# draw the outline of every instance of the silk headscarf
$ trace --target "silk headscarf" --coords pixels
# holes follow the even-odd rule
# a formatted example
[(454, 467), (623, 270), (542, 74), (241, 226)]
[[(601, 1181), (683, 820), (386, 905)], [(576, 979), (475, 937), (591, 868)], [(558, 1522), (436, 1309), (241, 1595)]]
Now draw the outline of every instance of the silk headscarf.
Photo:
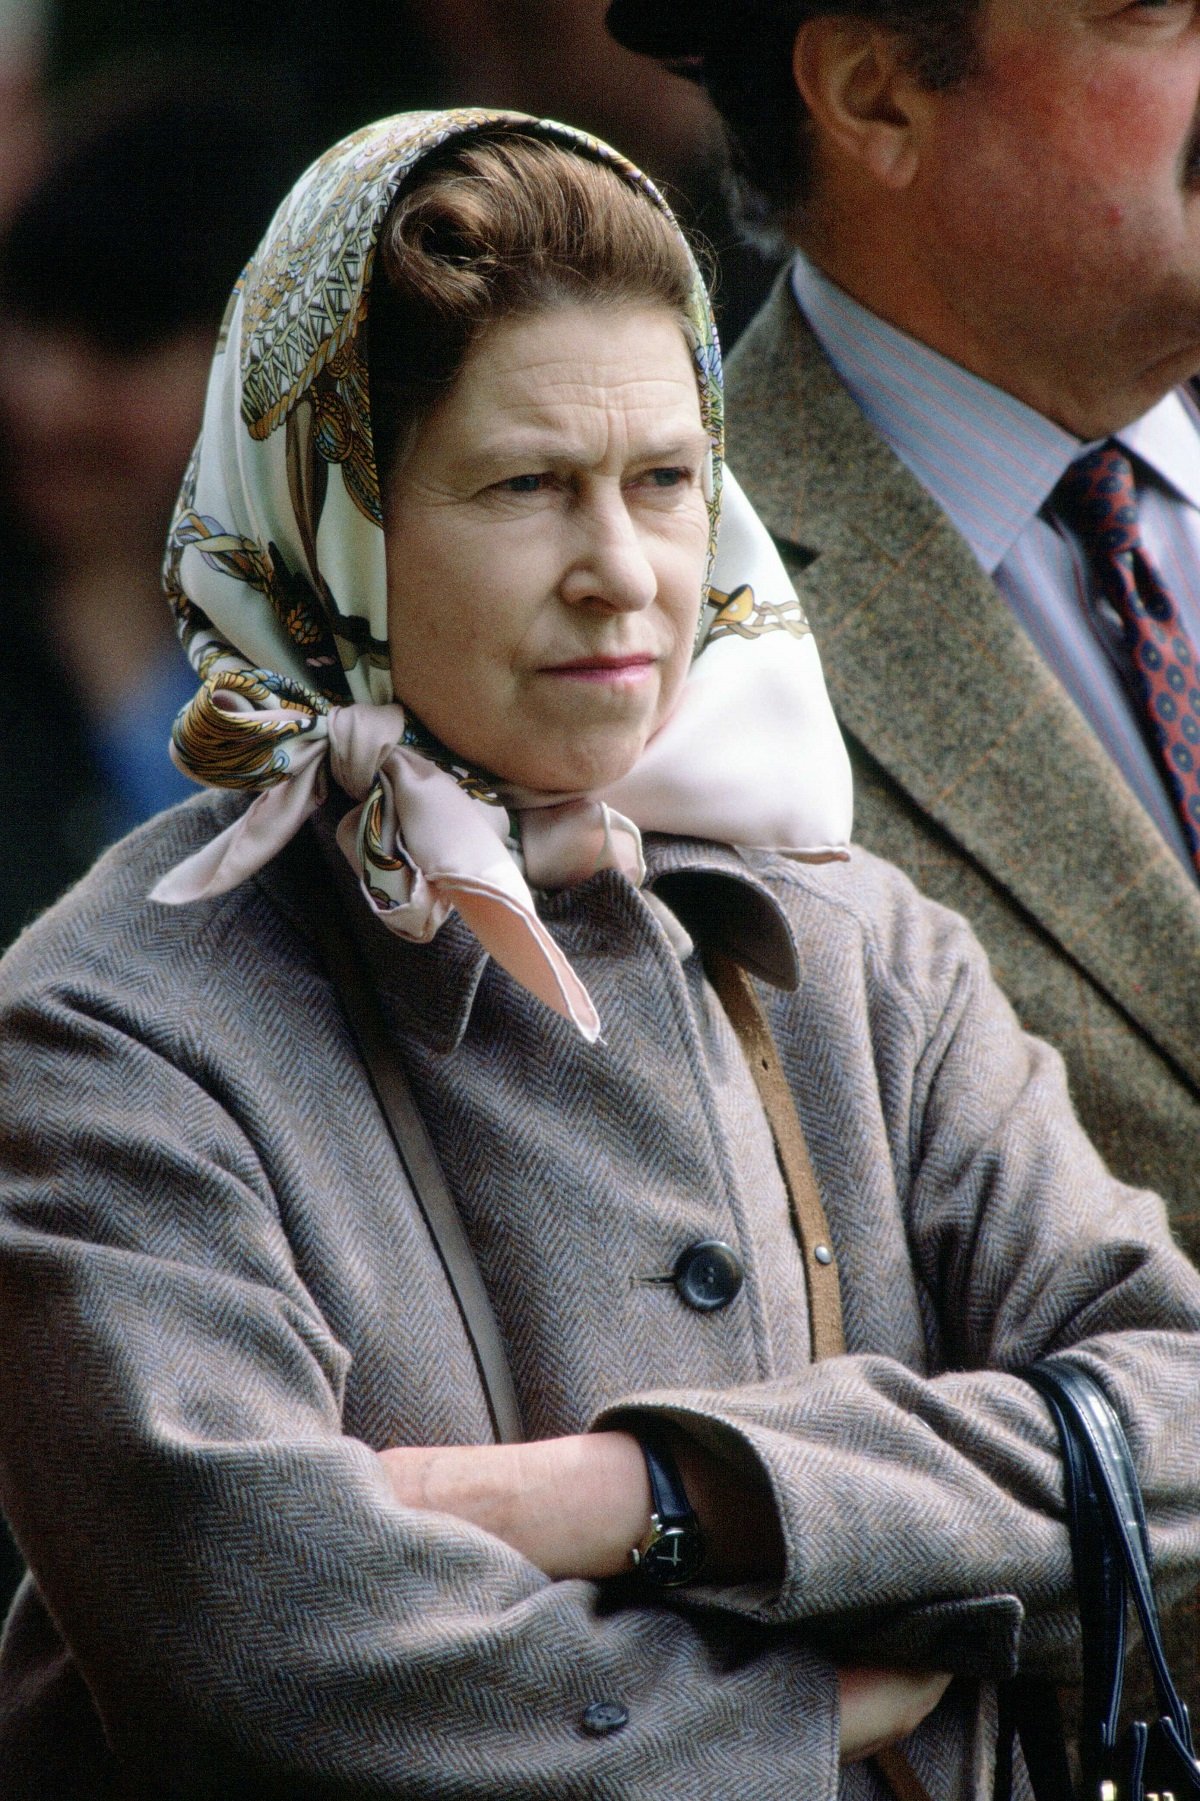
[(706, 289), (697, 270), (687, 324), (711, 458), (706, 482), (711, 541), (696, 652), (679, 704), (623, 780), (601, 793), (569, 797), (508, 789), (437, 742), (393, 699), (382, 506), (370, 418), (367, 322), (377, 235), (398, 191), (431, 152), (457, 136), (512, 127), (604, 164), (671, 218), (650, 179), (602, 143), (559, 124), (481, 110), (397, 115), (356, 131), (317, 160), (285, 199), (231, 297), (214, 359), (201, 436), (186, 474), (167, 548), (164, 579), (185, 649), (203, 685), (176, 722), (171, 755), (196, 781), (257, 792), (237, 822), (158, 883), (152, 898), (173, 905), (226, 892), (264, 866), (324, 800), (330, 775), (356, 803), (339, 826), (339, 843), (358, 874), (365, 901), (391, 931), (426, 942), (456, 908), (487, 950), (516, 979), (595, 1041), (601, 1026), (589, 996), (537, 913), (532, 890), (563, 888), (607, 867), (642, 881), (641, 832), (679, 833), (818, 859), (844, 854), (851, 814), (849, 764), (829, 705), (812, 636), (772, 542), (724, 465), (720, 354)]

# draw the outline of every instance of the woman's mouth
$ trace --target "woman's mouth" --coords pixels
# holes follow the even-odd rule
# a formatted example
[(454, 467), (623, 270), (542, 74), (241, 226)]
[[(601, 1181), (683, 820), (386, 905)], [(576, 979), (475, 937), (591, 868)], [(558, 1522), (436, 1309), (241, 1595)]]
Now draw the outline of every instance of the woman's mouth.
[(542, 674), (568, 680), (617, 686), (631, 686), (647, 679), (657, 666), (657, 658), (649, 654), (627, 654), (611, 656), (589, 656), (543, 667)]

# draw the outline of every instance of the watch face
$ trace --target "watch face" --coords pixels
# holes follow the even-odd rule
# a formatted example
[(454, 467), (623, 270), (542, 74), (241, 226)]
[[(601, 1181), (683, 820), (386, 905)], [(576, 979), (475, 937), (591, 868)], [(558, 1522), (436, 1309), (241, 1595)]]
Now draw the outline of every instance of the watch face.
[(703, 1563), (703, 1546), (698, 1528), (693, 1525), (664, 1527), (640, 1552), (640, 1566), (644, 1577), (660, 1586), (675, 1586), (691, 1581), (698, 1573)]

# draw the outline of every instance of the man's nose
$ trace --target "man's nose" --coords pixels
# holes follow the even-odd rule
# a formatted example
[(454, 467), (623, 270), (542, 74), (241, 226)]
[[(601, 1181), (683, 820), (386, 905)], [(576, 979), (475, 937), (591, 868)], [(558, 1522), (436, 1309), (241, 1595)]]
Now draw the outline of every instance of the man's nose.
[(579, 537), (577, 552), (561, 583), (562, 598), (572, 605), (595, 605), (616, 612), (643, 610), (654, 602), (658, 588), (657, 577), (636, 523), (622, 496), (579, 503), (575, 521)]

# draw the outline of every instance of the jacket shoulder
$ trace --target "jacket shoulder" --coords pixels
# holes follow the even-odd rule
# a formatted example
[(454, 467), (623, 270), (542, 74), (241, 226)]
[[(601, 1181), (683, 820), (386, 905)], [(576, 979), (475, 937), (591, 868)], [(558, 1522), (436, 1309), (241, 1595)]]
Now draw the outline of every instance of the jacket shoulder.
[(176, 906), (151, 901), (150, 892), (161, 876), (232, 823), (247, 803), (247, 796), (206, 792), (152, 819), (105, 852), (89, 872), (22, 933), (0, 962), (0, 1015), (63, 1003), (105, 1013), (170, 1011), (174, 996), (198, 997), (218, 953), (228, 962), (242, 939), (260, 960), (270, 963), (273, 941), (295, 946), (287, 921), (252, 879), (222, 897)]
[(904, 871), (856, 843), (846, 861), (812, 865), (772, 853), (755, 857), (754, 870), (773, 889), (794, 934), (801, 973), (801, 993), (824, 1010), (840, 1007), (849, 983), (858, 987), (867, 1009), (889, 1003), (905, 1016), (915, 1036), (923, 1039), (936, 1029), (952, 996), (964, 986), (993, 988), (987, 959), (966, 918), (920, 893)]

